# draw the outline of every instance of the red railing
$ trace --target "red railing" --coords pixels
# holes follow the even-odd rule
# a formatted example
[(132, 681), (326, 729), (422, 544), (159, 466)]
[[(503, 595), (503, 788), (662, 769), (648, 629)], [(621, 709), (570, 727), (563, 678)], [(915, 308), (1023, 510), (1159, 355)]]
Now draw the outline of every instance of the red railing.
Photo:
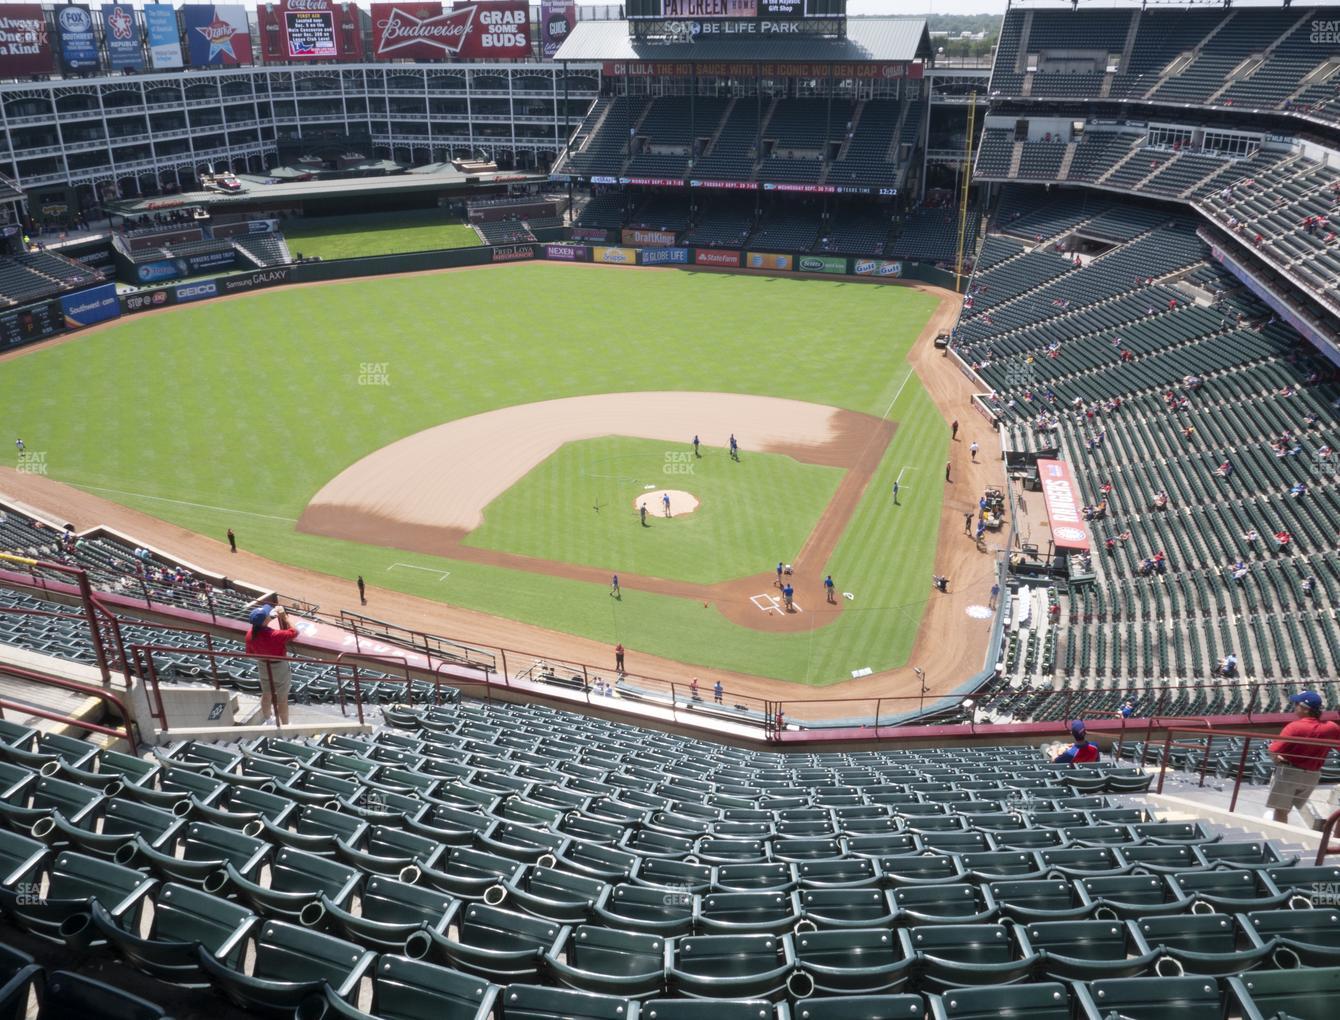
[[(1242, 741), (1228, 812), (1233, 813), (1236, 808), (1253, 741), (1281, 739), (1280, 734), (1238, 729), (1215, 729), (1209, 719), (1204, 719), (1205, 726), (1200, 728), (1165, 724), (1166, 735), (1160, 759), (1160, 769), (1156, 792), (1161, 794), (1173, 749), (1194, 750), (1203, 753), (1199, 785), (1203, 787), (1214, 741), (1219, 738), (1238, 739)], [(1340, 744), (1335, 741), (1291, 736), (1286, 738), (1289, 743), (1340, 750)], [(1176, 733), (1193, 734), (1202, 739), (1182, 741), (1173, 741)]]
[(65, 724), (84, 730), (112, 736), (126, 741), (133, 752), (138, 749), (140, 742), (134, 718), (121, 698), (104, 688), (57, 677), (16, 666), (0, 665), (0, 675), (11, 676), (32, 684), (66, 690), (97, 699), (114, 708), (122, 721), (121, 728), (92, 723), (73, 716), (65, 715), (9, 699), (0, 699), (0, 718), (4, 717), (3, 709), (7, 709)]

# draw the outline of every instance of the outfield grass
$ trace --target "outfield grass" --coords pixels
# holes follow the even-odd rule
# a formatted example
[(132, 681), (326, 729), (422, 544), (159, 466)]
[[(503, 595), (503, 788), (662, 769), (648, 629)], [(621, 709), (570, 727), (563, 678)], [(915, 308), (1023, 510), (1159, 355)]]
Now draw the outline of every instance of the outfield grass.
[[(834, 494), (843, 474), (843, 469), (802, 463), (784, 455), (751, 453), (734, 463), (725, 449), (705, 446), (695, 459), (686, 443), (672, 447), (662, 442), (620, 436), (566, 443), (485, 508), (483, 525), (467, 536), (466, 545), (647, 576), (710, 584), (766, 571), (781, 557), (794, 557)], [(632, 505), (648, 486), (688, 491), (701, 502), (695, 513), (665, 519), (656, 506), (649, 511), (647, 528), (641, 526)]]
[[(845, 679), (850, 670), (901, 665), (911, 650), (932, 570), (948, 438), (943, 422), (903, 358), (935, 306), (935, 298), (910, 289), (814, 280), (558, 266), (534, 263), (476, 272), (416, 275), (274, 291), (133, 318), (108, 329), (0, 365), (0, 434), (25, 437), (29, 451), (45, 452), (51, 476), (218, 539), (232, 526), (243, 547), (271, 558), (350, 579), (361, 572), (373, 588), (388, 587), (684, 661), (813, 683)], [(741, 629), (695, 602), (627, 590), (617, 605), (600, 586), (299, 534), (293, 524), (316, 491), (346, 466), (397, 439), (445, 421), (503, 406), (581, 394), (670, 389), (754, 393), (811, 401), (890, 417), (899, 428), (830, 565), (839, 587), (857, 594), (835, 624), (812, 633), (778, 635)], [(385, 362), (390, 386), (359, 386), (365, 362)], [(902, 507), (889, 506), (889, 486), (902, 470)], [(447, 582), (395, 563), (450, 569)]]
[(292, 252), (301, 252), (304, 257), (319, 257), (326, 260), (385, 254), (478, 246), (481, 242), (472, 227), (448, 219), (444, 211), (421, 210), (403, 213), (378, 213), (286, 221), (283, 232)]

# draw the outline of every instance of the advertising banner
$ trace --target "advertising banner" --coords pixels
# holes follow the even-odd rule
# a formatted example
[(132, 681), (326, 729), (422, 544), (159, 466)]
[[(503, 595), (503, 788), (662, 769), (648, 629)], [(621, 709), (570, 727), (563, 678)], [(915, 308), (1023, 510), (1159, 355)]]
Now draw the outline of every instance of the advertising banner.
[(131, 314), (169, 306), (175, 303), (172, 289), (160, 289), (153, 291), (144, 291), (121, 295), (122, 314)]
[(541, 4), (540, 23), (540, 31), (542, 55), (544, 59), (551, 59), (576, 24), (576, 4), (571, 2), (553, 2), (546, 0)]
[(676, 236), (673, 231), (650, 230), (642, 229), (624, 228), (622, 232), (622, 243), (627, 246), (670, 246), (675, 244)]
[(248, 15), (244, 6), (232, 4), (187, 4), (181, 8), (191, 66), (230, 66), (249, 65), (253, 63)]
[(536, 246), (528, 244), (496, 246), (491, 249), (491, 262), (498, 263), (519, 261), (537, 258)]
[(176, 303), (186, 303), (216, 297), (219, 293), (216, 280), (206, 280), (178, 286), (173, 291)]
[(101, 13), (110, 69), (114, 71), (141, 70), (144, 66), (144, 58), (141, 43), (141, 30), (136, 21), (133, 7), (127, 3), (102, 4)]
[(56, 22), (60, 43), (60, 59), (63, 70), (68, 73), (78, 73), (99, 70), (100, 62), (97, 41), (94, 34), (93, 18), (90, 8), (84, 5), (67, 4), (56, 9)]
[(1037, 465), (1053, 541), (1056, 547), (1084, 552), (1090, 551), (1089, 530), (1082, 514), (1082, 502), (1067, 462), (1039, 458)]
[(725, 19), (746, 18), (754, 18), (758, 16), (758, 0), (662, 0), (662, 18), (721, 18)]
[(637, 254), (635, 249), (624, 247), (608, 247), (598, 246), (593, 249), (593, 258), (595, 262), (610, 264), (629, 265), (636, 264)]
[(654, 248), (644, 249), (639, 252), (639, 264), (644, 266), (665, 265), (686, 265), (689, 261), (689, 249), (685, 248), (667, 247), (669, 248)]
[(144, 284), (163, 281), (178, 278), (186, 275), (186, 268), (184, 260), (163, 259), (150, 262), (135, 264), (134, 269), (136, 283)]
[(697, 188), (723, 190), (758, 190), (758, 182), (746, 181), (689, 180), (690, 188)]
[(753, 269), (784, 270), (792, 270), (793, 257), (789, 255), (751, 252), (746, 254), (745, 267)]
[(570, 231), (571, 237), (575, 240), (584, 240), (604, 242), (609, 240), (609, 233), (606, 229), (581, 227), (573, 227)]
[(75, 293), (61, 296), (59, 300), (65, 326), (70, 329), (76, 329), (119, 317), (121, 313), (115, 283), (108, 283)]
[(796, 259), (795, 270), (802, 272), (808, 272), (838, 274), (847, 274), (847, 259), (841, 257), (801, 256)]
[(176, 10), (169, 4), (154, 3), (145, 5), (143, 9), (150, 60), (153, 69), (158, 70), (182, 68), (183, 60)]
[(548, 244), (545, 253), (547, 259), (560, 261), (579, 262), (591, 261), (591, 249), (584, 245)]
[(413, 3), (375, 3), (371, 4), (373, 58), (380, 60), (408, 59), (427, 60), (450, 58), (513, 58), (531, 56), (528, 0), (495, 0), (491, 2), (457, 3), (446, 13), (440, 0), (420, 0)]
[(290, 271), (288, 267), (277, 267), (221, 278), (217, 282), (219, 294), (227, 294), (242, 292), (289, 283)]
[[(700, 76), (731, 77), (786, 77), (846, 79), (880, 79), (923, 78), (924, 68), (920, 63), (879, 62), (855, 63), (774, 63), (714, 62), (630, 61), (603, 61), (603, 75), (610, 77), (626, 77), (687, 76), (695, 70)], [(749, 32), (762, 31), (765, 23), (760, 22), (750, 26)], [(731, 34), (740, 34), (744, 26), (731, 26)], [(714, 25), (711, 30), (719, 30), (726, 26)]]
[(0, 77), (17, 77), (38, 74), (50, 74), (53, 70), (53, 53), (41, 4), (0, 4)]
[(64, 331), (64, 322), (59, 302), (53, 300), (23, 308), (11, 310), (0, 314), (0, 348), (8, 348), (43, 339)]
[(890, 261), (858, 258), (854, 262), (853, 271), (855, 275), (864, 276), (873, 276), (893, 278), (902, 277), (902, 263), (898, 261)]
[(694, 249), (694, 264), (702, 266), (733, 267), (737, 269), (740, 265), (741, 255), (740, 251), (704, 249)]
[(257, 10), (262, 56), (269, 63), (326, 59), (359, 59), (362, 55), (362, 38), (357, 9), (350, 4), (325, 0), (282, 0), (258, 6)]

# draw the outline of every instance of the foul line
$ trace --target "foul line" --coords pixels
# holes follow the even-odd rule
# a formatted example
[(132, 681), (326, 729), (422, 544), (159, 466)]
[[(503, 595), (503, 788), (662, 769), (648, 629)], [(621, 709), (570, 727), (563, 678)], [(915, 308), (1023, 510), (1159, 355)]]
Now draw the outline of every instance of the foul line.
[(74, 483), (79, 487), (92, 491), (109, 493), (141, 499), (150, 500), (229, 514), (235, 514), (296, 524), (297, 519), (192, 502), (109, 488)]
[(388, 573), (396, 567), (400, 567), (419, 570), (439, 574), (439, 582), (446, 580), (450, 575), (451, 571), (444, 571), (438, 568), (433, 568), (396, 561), (386, 568)]
[(903, 380), (891, 401), (885, 411), (881, 416), (881, 419), (886, 419), (892, 408), (903, 391), (907, 382), (914, 372), (914, 368), (909, 368)]

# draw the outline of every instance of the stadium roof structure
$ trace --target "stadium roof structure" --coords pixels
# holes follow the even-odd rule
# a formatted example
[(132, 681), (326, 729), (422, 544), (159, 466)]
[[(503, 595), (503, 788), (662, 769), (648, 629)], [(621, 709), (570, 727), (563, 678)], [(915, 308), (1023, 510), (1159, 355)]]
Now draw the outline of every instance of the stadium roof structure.
[(508, 172), (464, 174), (447, 164), (441, 164), (442, 169), (422, 173), (412, 170), (401, 174), (329, 180), (293, 180), (263, 184), (263, 179), (249, 175), (238, 175), (241, 189), (235, 192), (199, 191), (118, 200), (106, 203), (108, 210), (120, 215), (141, 215), (176, 208), (196, 207), (211, 208), (238, 205), (253, 206), (260, 203), (334, 199), (358, 199), (386, 193), (431, 192), (452, 189), (464, 192), (470, 188), (490, 185), (547, 181), (549, 176)]
[(925, 18), (868, 17), (846, 19), (847, 34), (844, 39), (802, 35), (790, 37), (729, 36), (702, 38), (692, 42), (653, 42), (631, 36), (628, 21), (579, 21), (555, 55), (555, 61), (644, 61), (715, 62), (719, 61), (764, 62), (799, 61), (809, 63), (909, 62), (932, 57), (933, 51)]

